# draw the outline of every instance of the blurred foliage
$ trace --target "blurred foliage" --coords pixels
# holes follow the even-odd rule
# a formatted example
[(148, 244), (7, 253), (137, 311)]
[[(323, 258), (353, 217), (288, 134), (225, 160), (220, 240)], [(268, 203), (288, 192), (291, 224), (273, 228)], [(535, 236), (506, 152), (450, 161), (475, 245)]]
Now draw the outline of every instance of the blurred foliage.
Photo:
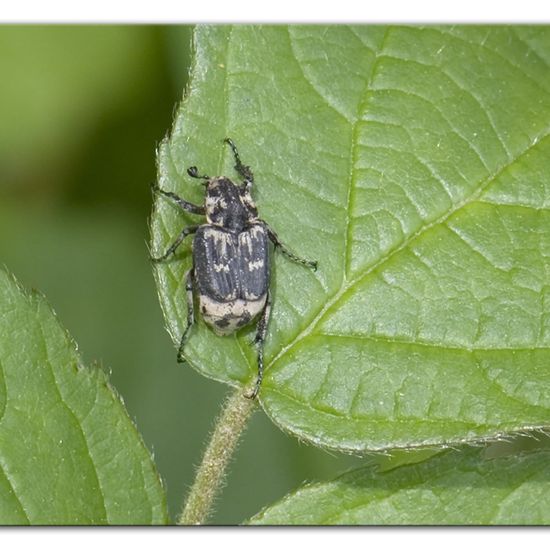
[[(146, 248), (151, 197), (149, 187), (155, 176), (155, 147), (172, 125), (172, 113), (182, 95), (190, 53), (180, 47), (190, 39), (190, 27), (114, 26), (0, 26), (0, 121), (0, 260), (24, 285), (42, 291), (78, 344), (86, 364), (97, 359), (110, 376), (154, 456), (166, 485), (172, 517), (178, 511), (185, 488), (190, 484), (204, 444), (225, 388), (176, 363), (174, 349), (163, 325)], [(365, 463), (354, 457), (332, 455), (298, 443), (275, 428), (260, 411), (254, 416), (235, 460), (213, 522), (232, 523), (243, 521), (305, 481), (331, 478), (344, 469)]]

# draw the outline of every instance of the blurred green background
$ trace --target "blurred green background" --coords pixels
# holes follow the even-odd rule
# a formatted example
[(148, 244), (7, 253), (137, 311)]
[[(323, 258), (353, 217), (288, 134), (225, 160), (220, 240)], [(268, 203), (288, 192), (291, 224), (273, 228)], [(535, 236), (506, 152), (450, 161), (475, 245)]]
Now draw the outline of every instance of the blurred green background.
[[(155, 148), (169, 130), (175, 105), (180, 101), (189, 74), (191, 26), (0, 26), (0, 260), (26, 287), (40, 289), (77, 342), (85, 363), (99, 362), (111, 375), (112, 384), (122, 397), (154, 457), (166, 487), (172, 517), (176, 516), (227, 388), (204, 378), (188, 367), (176, 364), (176, 353), (163, 324), (147, 252), (148, 220), (151, 203), (150, 183), (155, 179)], [(300, 444), (274, 427), (260, 410), (254, 416), (236, 456), (212, 522), (226, 524), (241, 522), (307, 480), (327, 479), (362, 462), (358, 458), (331, 454)]]

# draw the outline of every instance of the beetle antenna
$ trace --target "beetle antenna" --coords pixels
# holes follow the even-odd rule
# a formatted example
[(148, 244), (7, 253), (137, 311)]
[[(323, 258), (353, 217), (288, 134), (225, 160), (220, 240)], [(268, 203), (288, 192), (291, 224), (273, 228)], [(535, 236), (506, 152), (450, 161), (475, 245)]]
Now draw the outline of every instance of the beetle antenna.
[(200, 175), (198, 174), (198, 170), (196, 166), (192, 166), (187, 169), (187, 171), (188, 175), (193, 178), (200, 179), (208, 180), (212, 179), (209, 176), (205, 175)]
[(235, 160), (235, 164), (234, 168), (241, 176), (244, 180), (245, 187), (250, 187), (252, 184), (254, 179), (252, 171), (250, 167), (243, 164), (241, 160), (236, 146), (233, 141), (229, 138), (225, 138), (223, 141), (229, 145), (233, 153)]

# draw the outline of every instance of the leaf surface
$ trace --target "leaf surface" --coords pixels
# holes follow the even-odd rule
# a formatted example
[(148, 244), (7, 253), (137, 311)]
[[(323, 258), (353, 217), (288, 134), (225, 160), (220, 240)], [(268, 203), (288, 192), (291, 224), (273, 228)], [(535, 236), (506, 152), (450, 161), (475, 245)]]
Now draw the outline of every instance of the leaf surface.
[[(274, 304), (266, 348), (267, 370), (259, 401), (267, 413), (282, 428), (318, 445), (348, 451), (449, 444), (495, 437), (502, 433), (549, 425), (550, 413), (550, 213), (550, 29), (546, 27), (347, 27), (335, 26), (219, 27), (204, 26), (196, 28), (194, 65), (188, 93), (177, 114), (172, 133), (159, 149), (159, 185), (201, 204), (204, 188), (186, 175), (185, 168), (195, 164), (203, 174), (235, 176), (231, 154), (222, 144), (223, 137), (232, 137), (256, 176), (255, 195), (260, 213), (293, 251), (320, 263), (316, 273), (274, 254), (272, 283)], [(252, 326), (235, 337), (219, 338), (199, 322), (185, 351), (187, 360), (205, 375), (233, 385), (248, 383), (256, 376)], [(155, 268), (161, 303), (173, 341), (178, 342), (187, 317), (183, 279), (191, 264), (189, 243), (169, 262)], [(152, 248), (155, 255), (165, 251), (184, 225), (200, 221), (161, 199), (157, 199), (152, 222)]]
[(46, 524), (63, 525), (86, 524), (141, 524), (164, 523), (168, 521), (164, 491), (150, 455), (119, 399), (109, 385), (106, 376), (99, 367), (87, 368), (81, 365), (74, 343), (59, 324), (49, 306), (39, 294), (26, 294), (7, 273), (0, 269), (0, 333), (2, 340), (0, 348), (0, 524)]
[(262, 512), (250, 520), (250, 524), (273, 525), (510, 525), (547, 525), (550, 521), (550, 480), (546, 466), (550, 457), (547, 451), (484, 461), (480, 450), (470, 450), (460, 452), (448, 452), (417, 465), (404, 466), (385, 473), (376, 472), (374, 468), (362, 468), (343, 475), (332, 481), (305, 486)]

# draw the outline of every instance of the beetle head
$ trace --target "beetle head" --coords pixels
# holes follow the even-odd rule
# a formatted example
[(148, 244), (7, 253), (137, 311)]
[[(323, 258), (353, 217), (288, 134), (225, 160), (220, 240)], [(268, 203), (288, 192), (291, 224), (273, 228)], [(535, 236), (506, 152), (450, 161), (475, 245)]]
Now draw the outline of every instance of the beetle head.
[(220, 177), (210, 178), (207, 182), (205, 202), (207, 222), (212, 224), (221, 226), (228, 229), (241, 231), (248, 223), (254, 221), (257, 217), (257, 211), (249, 192), (248, 188), (236, 185), (228, 178), (222, 176)]

